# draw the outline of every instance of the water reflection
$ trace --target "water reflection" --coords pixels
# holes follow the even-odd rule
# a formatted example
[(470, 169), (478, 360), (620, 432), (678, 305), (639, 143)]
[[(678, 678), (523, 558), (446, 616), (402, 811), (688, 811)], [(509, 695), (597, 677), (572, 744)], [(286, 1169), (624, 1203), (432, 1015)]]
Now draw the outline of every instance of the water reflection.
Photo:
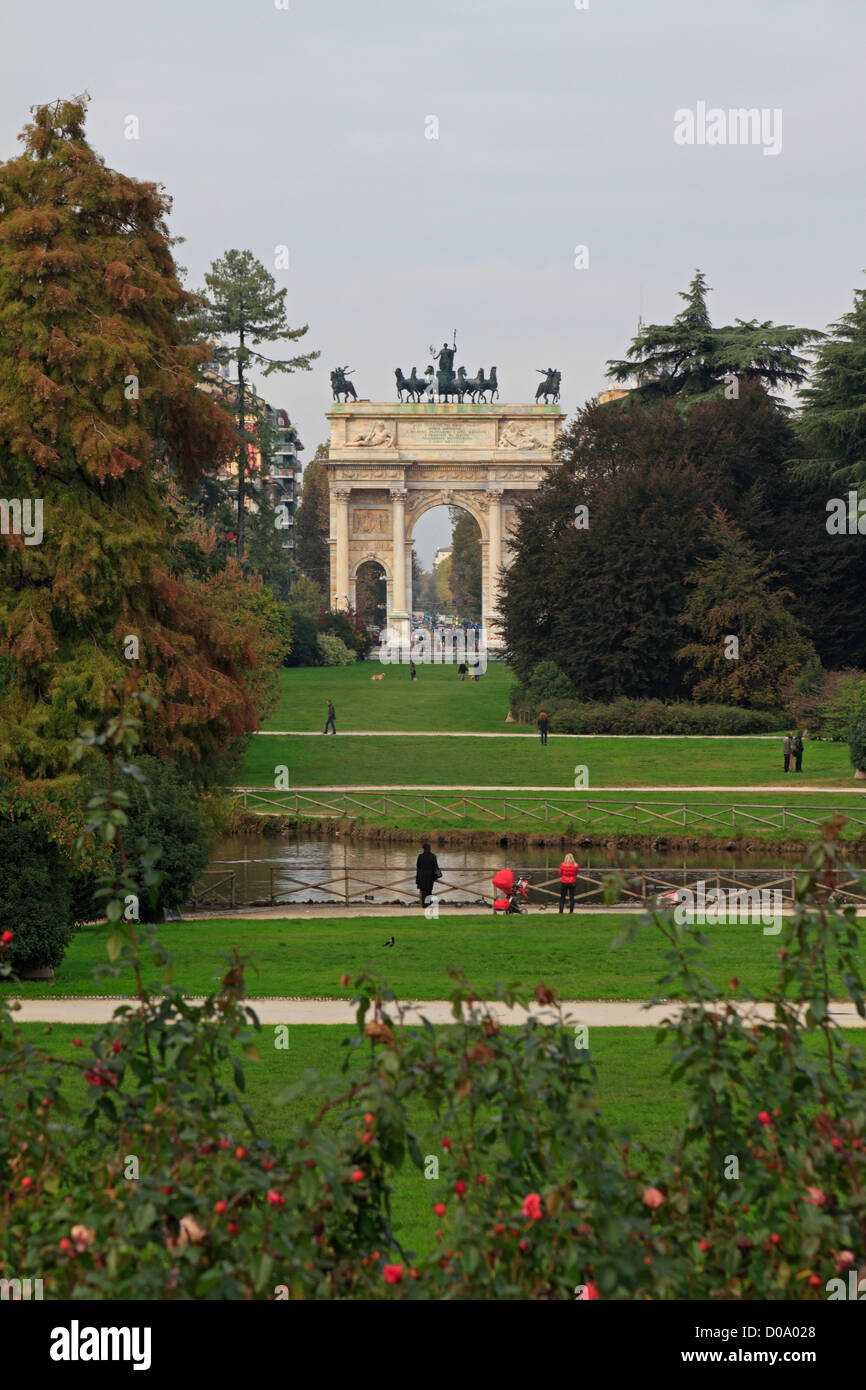
[[(230, 837), (216, 845), (203, 885), (234, 875), (234, 895), (236, 904), (276, 901), (312, 902), (345, 901), (347, 893), (355, 903), (417, 902), (414, 880), (416, 856), (422, 847), (341, 840)], [(504, 866), (529, 870), (534, 886), (552, 879), (557, 887), (557, 869), (566, 850), (556, 848), (522, 849), (438, 845), (432, 840), (444, 876), (436, 895), (443, 901), (468, 904), (492, 897), (491, 876)], [(769, 847), (759, 854), (738, 854), (719, 849), (691, 854), (655, 850), (630, 857), (625, 851), (609, 859), (599, 848), (574, 853), (580, 865), (584, 891), (590, 887), (584, 876), (592, 877), (594, 868), (609, 870), (612, 864), (638, 867), (645, 873), (658, 869), (663, 882), (680, 882), (694, 869), (718, 870), (759, 885), (797, 868), (799, 856), (783, 856)], [(544, 893), (530, 894), (530, 901), (552, 901)], [(228, 880), (218, 891), (218, 898), (229, 897)], [(601, 892), (583, 901), (602, 902)]]

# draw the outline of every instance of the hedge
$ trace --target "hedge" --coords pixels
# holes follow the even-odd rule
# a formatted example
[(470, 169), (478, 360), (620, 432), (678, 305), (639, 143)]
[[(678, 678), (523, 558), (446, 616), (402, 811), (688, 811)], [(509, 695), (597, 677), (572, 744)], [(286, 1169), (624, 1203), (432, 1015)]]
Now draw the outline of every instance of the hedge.
[[(699, 735), (744, 735), (776, 732), (785, 724), (785, 715), (780, 711), (761, 711), (721, 705), (680, 702), (667, 704), (659, 700), (634, 700), (623, 698), (610, 703), (551, 700), (545, 705), (553, 732), (570, 734)], [(519, 722), (534, 722), (539, 710), (518, 695), (511, 705), (511, 713)]]

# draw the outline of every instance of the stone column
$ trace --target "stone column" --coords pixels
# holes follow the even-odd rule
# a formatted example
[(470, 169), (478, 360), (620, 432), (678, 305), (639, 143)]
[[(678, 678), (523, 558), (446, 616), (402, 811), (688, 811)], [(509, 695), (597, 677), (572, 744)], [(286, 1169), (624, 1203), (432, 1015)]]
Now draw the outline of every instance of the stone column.
[(502, 561), (502, 489), (490, 489), (485, 492), (488, 521), (488, 579), (486, 601), (484, 605), (488, 644), (498, 644), (501, 640), (497, 618), (497, 600), (496, 595)]
[(339, 611), (345, 610), (348, 604), (349, 584), (349, 501), (351, 489), (338, 487), (333, 490), (335, 502), (335, 539), (336, 543), (335, 570), (336, 592), (334, 596), (334, 608)]
[(392, 517), (392, 561), (393, 583), (393, 607), (389, 615), (389, 625), (392, 630), (392, 635), (402, 643), (410, 643), (411, 627), (409, 615), (406, 607), (407, 593), (405, 506), (408, 494), (406, 488), (391, 488), (390, 493)]

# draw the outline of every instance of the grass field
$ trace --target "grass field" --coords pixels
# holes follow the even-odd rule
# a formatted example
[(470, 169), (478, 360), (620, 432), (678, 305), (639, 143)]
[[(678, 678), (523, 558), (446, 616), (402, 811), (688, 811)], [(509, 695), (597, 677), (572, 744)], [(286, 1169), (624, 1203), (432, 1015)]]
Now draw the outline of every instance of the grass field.
[[(671, 1084), (663, 1077), (668, 1054), (654, 1042), (654, 1029), (592, 1029), (590, 1041), (591, 1057), (597, 1068), (599, 1097), (609, 1121), (626, 1128), (643, 1143), (662, 1144), (683, 1116), (682, 1088)], [(245, 1102), (251, 1107), (257, 1129), (278, 1144), (287, 1137), (291, 1123), (312, 1114), (319, 1103), (303, 1096), (290, 1107), (276, 1104), (274, 1097), (311, 1068), (323, 1075), (338, 1075), (345, 1055), (343, 1040), (355, 1034), (350, 1027), (307, 1025), (290, 1029), (288, 1050), (278, 1050), (266, 1046), (268, 1028), (256, 1035), (261, 1063), (244, 1062), (246, 1077)], [(438, 1221), (431, 1208), (440, 1197), (449, 1198), (454, 1177), (441, 1144), (441, 1130), (433, 1116), (414, 1109), (411, 1113), (423, 1154), (435, 1153), (440, 1159), (440, 1181), (429, 1181), (408, 1161), (396, 1178), (393, 1206), (395, 1228), (402, 1242), (419, 1253), (433, 1244)], [(90, 1026), (27, 1024), (22, 1027), (28, 1042), (45, 1046), (56, 1057), (81, 1061), (96, 1030)], [(63, 1090), (72, 1105), (81, 1105), (87, 1088), (84, 1081), (67, 1079)], [(244, 1121), (239, 1115), (235, 1139), (244, 1137)], [(73, 1047), (73, 1038), (80, 1038), (85, 1047)]]
[[(334, 701), (338, 729), (395, 731), (435, 729), (445, 732), (504, 732), (509, 693), (516, 680), (510, 668), (502, 663), (491, 663), (479, 682), (459, 681), (456, 666), (418, 666), (418, 680), (411, 682), (408, 666), (386, 666), (374, 661), (338, 668), (283, 669), (280, 673), (280, 696), (278, 706), (262, 727), (277, 730), (323, 730), (328, 697)], [(534, 733), (534, 729), (509, 725), (516, 732)], [(372, 676), (384, 673), (384, 680), (373, 682)]]
[(355, 737), (338, 733), (337, 737), (255, 737), (250, 740), (240, 777), (241, 785), (273, 787), (278, 766), (288, 767), (291, 786), (349, 785), (375, 787), (384, 785), (485, 786), (574, 788), (576, 766), (588, 768), (588, 787), (717, 786), (795, 785), (824, 789), (856, 786), (846, 744), (807, 743), (803, 774), (784, 778), (780, 742), (748, 737), (700, 741), (686, 739), (650, 740), (639, 738), (552, 739), (543, 748), (537, 738), (472, 740), (443, 737)]
[[(349, 998), (352, 992), (339, 986), (340, 975), (368, 967), (383, 974), (398, 996), (424, 1000), (446, 997), (453, 985), (446, 972), (450, 965), (462, 966), (475, 988), (520, 981), (530, 987), (543, 980), (565, 998), (638, 1000), (652, 996), (664, 968), (665, 941), (657, 930), (645, 929), (636, 940), (614, 950), (611, 942), (633, 918), (617, 914), (536, 914), (509, 919), (477, 914), (428, 920), (419, 913), (413, 916), (258, 920), (216, 919), (161, 924), (158, 937), (173, 959), (173, 982), (189, 993), (207, 993), (225, 970), (222, 954), (236, 947), (247, 959), (246, 984), (252, 995)], [(726, 991), (731, 975), (757, 994), (764, 992), (777, 975), (779, 937), (764, 934), (760, 923), (702, 928), (711, 945), (704, 968), (719, 988)], [(106, 963), (104, 927), (88, 927), (78, 933), (58, 970), (54, 986), (32, 981), (14, 990), (26, 997), (131, 993), (135, 987), (129, 973), (94, 984), (93, 968)], [(397, 938), (395, 948), (383, 947), (391, 933)]]

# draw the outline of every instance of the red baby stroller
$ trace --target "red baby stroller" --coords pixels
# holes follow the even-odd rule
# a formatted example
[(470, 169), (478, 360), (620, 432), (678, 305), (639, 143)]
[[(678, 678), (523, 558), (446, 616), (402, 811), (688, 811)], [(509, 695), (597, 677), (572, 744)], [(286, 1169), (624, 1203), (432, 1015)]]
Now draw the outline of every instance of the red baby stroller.
[(494, 912), (509, 913), (519, 913), (527, 911), (519, 902), (519, 897), (528, 898), (527, 889), (529, 885), (527, 878), (517, 878), (511, 869), (501, 869), (492, 879), (493, 886), (497, 891), (497, 896), (494, 902)]

